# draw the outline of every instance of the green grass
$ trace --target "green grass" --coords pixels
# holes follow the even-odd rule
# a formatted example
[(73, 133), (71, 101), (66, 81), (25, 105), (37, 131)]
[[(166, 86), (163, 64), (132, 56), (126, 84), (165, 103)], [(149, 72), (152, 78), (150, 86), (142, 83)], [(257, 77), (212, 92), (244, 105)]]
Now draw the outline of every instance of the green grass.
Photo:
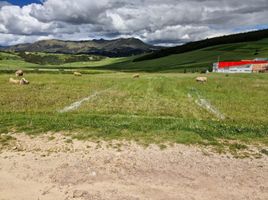
[[(217, 74), (210, 74), (208, 84), (197, 84), (194, 79), (199, 74), (178, 74), (174, 73), (164, 74), (141, 74), (141, 79), (132, 79), (131, 74), (123, 73), (110, 73), (106, 74), (95, 74), (76, 77), (66, 74), (28, 74), (26, 78), (30, 80), (31, 84), (27, 86), (10, 85), (8, 82), (9, 74), (0, 74), (0, 133), (6, 133), (11, 131), (24, 132), (31, 134), (39, 134), (51, 131), (55, 132), (60, 131), (69, 132), (74, 138), (83, 139), (104, 139), (108, 140), (117, 139), (135, 140), (144, 143), (163, 143), (168, 142), (190, 144), (203, 144), (218, 145), (220, 139), (237, 140), (251, 144), (260, 143), (268, 146), (268, 117), (268, 108), (265, 104), (268, 100), (268, 74), (258, 74), (232, 75), (228, 76)], [(213, 114), (196, 104), (194, 99), (188, 97), (193, 91), (197, 91), (199, 95), (206, 99), (222, 113), (226, 116), (226, 120), (220, 120)], [(75, 102), (100, 91), (104, 91), (83, 104), (76, 110), (66, 113), (57, 112)], [(242, 147), (238, 145), (230, 148)]]
[[(67, 63), (59, 65), (40, 65), (26, 62), (16, 54), (0, 52), (0, 145), (5, 146), (13, 140), (5, 133), (12, 132), (23, 132), (34, 135), (49, 132), (65, 132), (78, 139), (104, 140), (134, 140), (144, 144), (157, 143), (164, 149), (167, 143), (200, 144), (217, 146), (219, 152), (224, 152), (226, 148), (233, 152), (247, 150), (247, 144), (261, 144), (268, 147), (268, 91), (268, 74), (234, 74), (227, 76), (223, 74), (209, 74), (208, 84), (198, 84), (193, 80), (200, 74), (190, 73), (180, 74), (176, 72), (192, 72), (207, 69), (212, 66), (212, 62), (217, 62), (219, 55), (221, 60), (231, 60), (252, 59), (258, 57), (268, 57), (268, 39), (255, 42), (221, 45), (181, 54), (173, 55), (153, 60), (138, 62), (131, 62), (137, 57), (121, 58), (107, 58), (100, 61), (79, 62)], [(30, 85), (24, 86), (11, 85), (7, 82), (16, 69), (22, 69), (26, 71), (26, 79), (30, 80)], [(78, 109), (67, 113), (59, 113), (58, 111), (75, 102), (101, 91), (104, 91), (81, 105)], [(203, 98), (225, 116), (224, 120), (219, 119), (211, 112), (197, 105), (198, 98)], [(139, 72), (142, 76), (138, 79), (132, 79), (132, 74), (123, 72)], [(74, 77), (71, 73), (75, 70), (82, 72), (83, 77)], [(265, 148), (261, 154), (267, 154)]]
[[(111, 71), (134, 72), (194, 72), (208, 69), (212, 67), (213, 63), (218, 61), (219, 57), (221, 61), (225, 61), (260, 58), (268, 58), (268, 39), (264, 39), (259, 41), (233, 44), (229, 44), (214, 46), (190, 52), (180, 54), (176, 54), (156, 59), (137, 62), (133, 62), (133, 59), (137, 58), (137, 56), (124, 58), (107, 58), (99, 61), (79, 62), (68, 63), (56, 65), (40, 65), (26, 62), (17, 55), (5, 53), (0, 53), (0, 70), (15, 69), (21, 68), (24, 69), (62, 69), (85, 70), (107, 70)], [(63, 57), (68, 55), (58, 55), (62, 57)], [(52, 54), (55, 55), (59, 54)]]
[(9, 70), (13, 69), (15, 70), (19, 68), (24, 69), (30, 68), (29, 69), (39, 66), (37, 64), (29, 63), (24, 61), (22, 58), (15, 54), (0, 52), (0, 70)]
[[(44, 65), (27, 62), (21, 57), (20, 58), (19, 53), (10, 53), (0, 52), (0, 69), (1, 71), (6, 70), (12, 70), (21, 69), (25, 70), (36, 69), (75, 69), (73, 70), (78, 69), (86, 70), (91, 68), (92, 67), (97, 68), (95, 67), (100, 67), (106, 65), (111, 65), (115, 63), (123, 62), (130, 59), (131, 58), (103, 58), (99, 61), (95, 61), (95, 60), (91, 61), (75, 62), (60, 64), (54, 65), (56, 64), (46, 64)], [(58, 54), (40, 53), (42, 52), (35, 54), (42, 56), (47, 56), (51, 55), (54, 56), (59, 57), (60, 60), (64, 60), (70, 57), (72, 55)], [(76, 56), (79, 57), (79, 55)]]
[(50, 53), (38, 52), (20, 52), (18, 53), (13, 53), (16, 55), (20, 57), (21, 57), (22, 60), (32, 63), (43, 65), (59, 65), (67, 63), (80, 62), (84, 61), (82, 62), (100, 61), (104, 59), (106, 57), (94, 55), (79, 54), (81, 55), (69, 54)]

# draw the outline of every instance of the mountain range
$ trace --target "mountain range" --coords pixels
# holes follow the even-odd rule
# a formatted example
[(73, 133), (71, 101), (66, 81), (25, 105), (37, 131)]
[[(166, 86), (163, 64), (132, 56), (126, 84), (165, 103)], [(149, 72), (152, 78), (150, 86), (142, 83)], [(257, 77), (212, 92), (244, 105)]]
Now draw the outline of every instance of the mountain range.
[(161, 47), (158, 47), (147, 44), (140, 40), (135, 38), (119, 38), (121, 39), (107, 40), (101, 39), (97, 40), (79, 41), (66, 41), (51, 39), (53, 40), (43, 40), (32, 43), (19, 44), (14, 46), (2, 47), (1, 49), (5, 51), (14, 51), (18, 52), (22, 51), (27, 52), (40, 52), (53, 53), (76, 54), (92, 54), (105, 56), (112, 57), (121, 57), (141, 54), (155, 51), (161, 49)]

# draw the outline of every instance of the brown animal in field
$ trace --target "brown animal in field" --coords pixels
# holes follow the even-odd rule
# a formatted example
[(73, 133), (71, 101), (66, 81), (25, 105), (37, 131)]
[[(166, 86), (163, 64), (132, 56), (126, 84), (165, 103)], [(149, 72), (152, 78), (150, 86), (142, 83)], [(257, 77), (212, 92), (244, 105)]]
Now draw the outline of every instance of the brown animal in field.
[(19, 83), (21, 84), (19, 85), (28, 85), (30, 82), (24, 78), (22, 78)]
[(81, 76), (83, 75), (79, 72), (74, 72), (74, 74), (73, 72), (74, 76)]
[(207, 77), (197, 77), (196, 80), (198, 82), (204, 83), (208, 81)]
[(15, 79), (11, 78), (9, 80), (10, 83), (15, 84), (20, 84), (20, 80)]
[(133, 78), (139, 78), (141, 76), (139, 74), (135, 74), (134, 73)]
[(21, 70), (17, 70), (15, 73), (16, 77), (23, 76), (24, 72)]

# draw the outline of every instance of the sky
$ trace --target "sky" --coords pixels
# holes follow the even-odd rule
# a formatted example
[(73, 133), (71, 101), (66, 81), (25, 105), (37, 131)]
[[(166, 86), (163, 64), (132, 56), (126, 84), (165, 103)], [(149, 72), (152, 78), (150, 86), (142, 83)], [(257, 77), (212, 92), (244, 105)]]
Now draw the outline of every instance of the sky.
[(38, 40), (50, 39), (73, 40), (108, 39), (133, 37), (138, 38), (150, 44), (172, 46), (189, 42), (217, 36), (268, 28), (268, 0), (164, 0), (86, 0), (0, 0), (0, 46), (12, 45), (22, 43), (34, 42)]
[[(39, 0), (6, 0), (6, 2), (9, 2), (11, 4), (21, 6), (27, 5), (33, 3), (40, 3), (43, 1)], [(1, 3), (1, 0), (0, 1)]]

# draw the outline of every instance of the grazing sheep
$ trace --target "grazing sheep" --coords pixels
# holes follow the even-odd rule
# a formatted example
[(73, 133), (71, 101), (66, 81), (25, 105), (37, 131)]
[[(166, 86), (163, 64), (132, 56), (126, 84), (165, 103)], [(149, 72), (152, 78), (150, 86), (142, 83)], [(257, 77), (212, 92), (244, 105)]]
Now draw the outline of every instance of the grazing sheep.
[(79, 72), (74, 72), (74, 74), (73, 72), (74, 76), (81, 76), (83, 75)]
[(20, 84), (20, 80), (15, 80), (17, 79), (10, 78), (9, 81), (10, 83), (15, 84)]
[(21, 84), (19, 85), (28, 85), (30, 82), (24, 78), (22, 78), (19, 83)]
[(134, 73), (133, 78), (139, 78), (141, 76), (139, 74), (135, 74)]
[(207, 77), (197, 77), (196, 80), (198, 82), (204, 83), (207, 82), (208, 78), (207, 80)]
[(15, 73), (16, 77), (23, 76), (24, 72), (21, 70), (17, 70)]

